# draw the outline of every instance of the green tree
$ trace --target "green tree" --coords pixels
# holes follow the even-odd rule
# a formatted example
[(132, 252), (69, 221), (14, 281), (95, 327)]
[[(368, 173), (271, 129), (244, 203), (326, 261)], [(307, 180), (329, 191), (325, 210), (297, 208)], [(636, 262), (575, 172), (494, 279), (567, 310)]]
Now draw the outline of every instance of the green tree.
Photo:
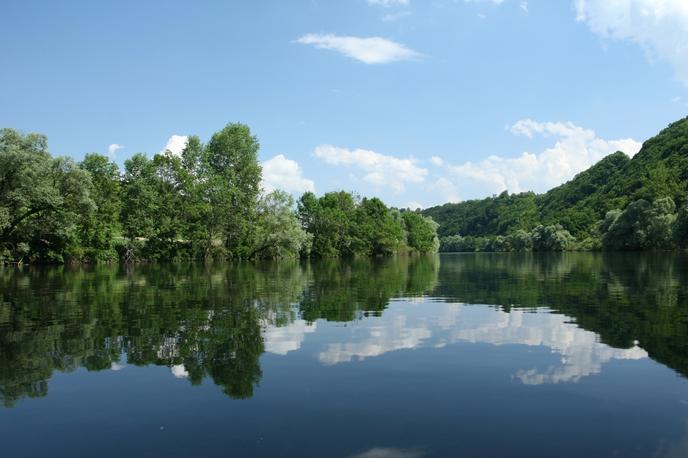
[(236, 123), (230, 124), (214, 134), (204, 149), (204, 168), (205, 194), (209, 205), (206, 223), (211, 237), (222, 236), (231, 256), (244, 257), (250, 253), (252, 241), (252, 222), (254, 218), (260, 188), (261, 170), (257, 157), (259, 146), (257, 138), (252, 135), (248, 126)]
[(357, 207), (354, 218), (354, 250), (355, 254), (372, 255), (391, 255), (405, 244), (404, 229), (400, 220), (394, 218), (391, 212), (379, 198), (364, 198)]
[(80, 242), (85, 247), (87, 257), (93, 260), (106, 261), (117, 261), (117, 253), (115, 249), (115, 241), (121, 234), (120, 216), (121, 210), (121, 197), (120, 176), (117, 164), (111, 161), (105, 156), (97, 154), (87, 154), (79, 166), (88, 172), (91, 178), (91, 185), (89, 191), (96, 207), (95, 211), (82, 217), (79, 224)]
[(568, 249), (575, 240), (571, 234), (560, 225), (552, 225), (548, 226), (538, 225), (532, 232), (532, 236), (533, 250), (538, 251), (564, 251)]
[(88, 173), (80, 169), (70, 158), (52, 158), (48, 152), (46, 137), (36, 134), (23, 135), (11, 129), (2, 129), (0, 133), (0, 248), (6, 257), (14, 259), (31, 251), (31, 258), (52, 262), (61, 262), (79, 256), (77, 226), (79, 218), (92, 212), (95, 206), (89, 194), (90, 180)]
[(407, 245), (411, 248), (420, 252), (436, 252), (439, 246), (439, 241), (437, 235), (437, 229), (438, 225), (429, 217), (423, 216), (420, 212), (410, 211), (404, 211), (402, 215), (404, 222), (407, 235)]
[(291, 195), (283, 191), (276, 190), (260, 198), (258, 203), (254, 246), (249, 257), (266, 258), (280, 258), (297, 257), (302, 252), (309, 253), (312, 236), (303, 229), (294, 211), (294, 201)]

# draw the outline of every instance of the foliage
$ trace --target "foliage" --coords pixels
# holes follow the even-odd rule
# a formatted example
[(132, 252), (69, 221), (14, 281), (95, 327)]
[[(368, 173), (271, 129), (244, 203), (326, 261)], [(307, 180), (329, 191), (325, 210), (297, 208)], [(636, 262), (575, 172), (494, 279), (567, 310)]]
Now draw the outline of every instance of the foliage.
[[(670, 125), (656, 136), (646, 141), (640, 152), (631, 158), (619, 151), (606, 157), (568, 182), (540, 195), (530, 193), (514, 194), (503, 193), (486, 199), (469, 201), (426, 209), (422, 212), (439, 223), (438, 234), (443, 237), (459, 234), (465, 237), (487, 237), (506, 236), (520, 229), (529, 231), (540, 225), (545, 226), (560, 225), (578, 239), (586, 241), (574, 246), (583, 249), (600, 247), (598, 228), (605, 223), (607, 213), (615, 209), (624, 209), (640, 199), (651, 203), (667, 197), (681, 208), (688, 202), (688, 117)], [(669, 231), (674, 230), (670, 209), (656, 207), (651, 227), (638, 228), (634, 237), (643, 239), (612, 242), (610, 234), (608, 242), (603, 244), (606, 249), (668, 248), (674, 246), (677, 235), (671, 236)], [(629, 211), (638, 211), (643, 204), (637, 204)], [(635, 231), (635, 229), (619, 227), (615, 230)], [(623, 226), (630, 213), (618, 223)]]
[(46, 137), (35, 134), (24, 135), (7, 128), (0, 135), (0, 262), (111, 262), (121, 258), (127, 261), (181, 261), (194, 259), (233, 258), (247, 259), (310, 256), (328, 257), (389, 255), (408, 250), (422, 252), (437, 251), (436, 224), (422, 215), (390, 209), (378, 198), (363, 199), (344, 191), (327, 193), (319, 198), (311, 193), (303, 194), (296, 209), (292, 196), (280, 191), (260, 196), (261, 169), (258, 159), (259, 142), (244, 124), (229, 124), (204, 144), (195, 136), (190, 136), (180, 155), (168, 151), (149, 157), (139, 152), (126, 160), (121, 174), (116, 163), (99, 154), (88, 154), (79, 165), (66, 158), (52, 158), (48, 152)]
[(298, 257), (301, 252), (309, 253), (312, 236), (302, 228), (300, 222), (293, 211), (294, 201), (291, 195), (283, 191), (276, 190), (262, 197), (257, 206), (255, 239), (250, 257), (261, 258), (279, 258)]
[(89, 192), (91, 183), (89, 174), (68, 158), (52, 158), (48, 152), (46, 137), (35, 134), (23, 135), (11, 129), (3, 129), (0, 133), (0, 251), (7, 261), (19, 261), (27, 256), (32, 260), (64, 262), (81, 255), (78, 242), (78, 221), (81, 216), (89, 216), (94, 210), (95, 206)]
[(608, 212), (599, 227), (603, 245), (606, 248), (620, 250), (637, 250), (649, 248), (672, 248), (674, 241), (674, 237), (680, 230), (675, 228), (677, 220), (675, 212), (675, 204), (671, 198), (666, 197), (658, 200), (651, 204), (642, 198), (629, 204), (623, 211), (615, 210)]
[(439, 244), (439, 240), (437, 236), (437, 229), (438, 225), (430, 217), (424, 216), (418, 211), (404, 211), (402, 215), (405, 227), (407, 242), (408, 246), (420, 252), (432, 252), (437, 251)]

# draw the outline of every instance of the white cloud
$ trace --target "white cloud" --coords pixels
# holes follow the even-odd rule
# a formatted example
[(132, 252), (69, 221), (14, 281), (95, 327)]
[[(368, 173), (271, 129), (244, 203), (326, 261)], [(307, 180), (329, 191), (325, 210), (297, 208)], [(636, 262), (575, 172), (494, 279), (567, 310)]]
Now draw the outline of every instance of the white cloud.
[(411, 210), (416, 210), (424, 208), (422, 204), (416, 201), (412, 201), (407, 203), (406, 207)]
[(461, 200), (458, 191), (457, 187), (452, 181), (445, 177), (440, 177), (430, 185), (430, 190), (440, 195), (440, 203), (453, 202), (457, 202)]
[(528, 13), (529, 12), (528, 7), (528, 2), (526, 1), (521, 1), (519, 7), (526, 13)]
[(299, 165), (296, 161), (288, 159), (284, 155), (280, 154), (262, 163), (262, 187), (267, 193), (277, 189), (289, 192), (296, 192), (301, 193), (307, 191), (315, 191), (315, 186), (313, 181), (302, 176), (302, 171)]
[(592, 32), (604, 38), (633, 41), (643, 47), (650, 58), (657, 57), (668, 62), (674, 66), (678, 79), (688, 86), (688, 0), (618, 0), (610, 1), (588, 0), (574, 0), (578, 21), (586, 23)]
[(114, 158), (116, 154), (116, 150), (117, 151), (124, 148), (124, 146), (123, 145), (115, 144), (110, 144), (107, 149), (107, 154), (110, 158)]
[(637, 153), (642, 144), (632, 139), (605, 140), (598, 137), (594, 131), (577, 126), (571, 123), (551, 122), (538, 122), (528, 119), (518, 121), (509, 129), (512, 133), (530, 138), (537, 136), (557, 138), (555, 144), (539, 153), (524, 152), (519, 157), (511, 158), (494, 155), (477, 163), (469, 162), (456, 166), (448, 166), (457, 177), (479, 184), (487, 185), (488, 191), (499, 192), (506, 190), (513, 192), (531, 191), (541, 192), (558, 185), (572, 178), (578, 173), (588, 168), (610, 153), (620, 150), (631, 156)]
[(361, 179), (376, 186), (386, 186), (391, 188), (396, 192), (403, 192), (405, 183), (423, 183), (429, 170), (416, 166), (414, 158), (399, 158), (378, 153), (374, 151), (362, 149), (349, 149), (341, 148), (330, 145), (319, 145), (314, 151), (314, 156), (332, 165), (354, 166), (367, 173)]
[(400, 6), (404, 6), (409, 4), (411, 2), (408, 0), (368, 0), (368, 4), (373, 5), (377, 5), (385, 7)]
[(437, 156), (432, 156), (430, 160), (433, 165), (438, 166), (438, 167), (443, 165), (444, 163), (443, 159), (441, 157)]
[(188, 136), (178, 135), (172, 135), (168, 140), (166, 145), (160, 152), (160, 154), (164, 154), (168, 151), (173, 155), (180, 156), (182, 152), (186, 146), (188, 140)]
[(405, 60), (410, 60), (419, 57), (418, 53), (402, 44), (379, 37), (367, 37), (339, 36), (331, 34), (305, 34), (296, 41), (301, 44), (312, 45), (320, 49), (325, 49), (337, 51), (347, 56), (367, 64), (382, 64)]

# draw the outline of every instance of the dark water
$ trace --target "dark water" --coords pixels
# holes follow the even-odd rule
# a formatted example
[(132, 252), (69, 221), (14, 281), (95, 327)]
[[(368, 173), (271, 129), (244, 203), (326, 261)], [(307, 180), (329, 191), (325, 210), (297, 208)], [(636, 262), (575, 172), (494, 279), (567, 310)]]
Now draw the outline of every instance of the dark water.
[(0, 456), (135, 456), (328, 457), (687, 457), (688, 448), (688, 256), (662, 254), (460, 255), (380, 261), (158, 266), (84, 269), (0, 269)]

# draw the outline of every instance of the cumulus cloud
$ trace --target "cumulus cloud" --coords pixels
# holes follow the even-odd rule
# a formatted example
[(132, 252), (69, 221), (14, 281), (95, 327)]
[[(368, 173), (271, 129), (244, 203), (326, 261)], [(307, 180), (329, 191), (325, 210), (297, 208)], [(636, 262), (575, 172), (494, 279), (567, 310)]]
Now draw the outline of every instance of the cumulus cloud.
[(182, 152), (186, 146), (188, 140), (188, 136), (178, 135), (172, 135), (168, 140), (165, 147), (160, 151), (160, 154), (164, 154), (169, 151), (172, 155), (179, 156)]
[(420, 203), (416, 201), (412, 201), (407, 203), (407, 208), (410, 210), (418, 210), (423, 208), (423, 205)]
[(688, 0), (619, 0), (609, 1), (587, 0), (574, 0), (575, 8), (578, 21), (586, 23), (592, 32), (604, 38), (633, 41), (645, 49), (649, 57), (665, 60), (674, 66), (678, 79), (688, 86)]
[(578, 173), (588, 168), (610, 153), (620, 150), (631, 156), (637, 153), (642, 144), (631, 138), (612, 140), (606, 140), (598, 137), (594, 131), (577, 126), (571, 123), (551, 122), (538, 122), (528, 119), (517, 121), (509, 130), (514, 134), (531, 138), (538, 136), (556, 139), (555, 144), (539, 153), (525, 152), (514, 158), (493, 155), (479, 162), (469, 162), (459, 165), (449, 166), (450, 171), (459, 178), (488, 186), (488, 191), (499, 192), (506, 190), (513, 192), (531, 191), (541, 192), (571, 179)]
[(374, 151), (362, 149), (355, 149), (351, 150), (330, 145), (319, 145), (314, 151), (314, 156), (331, 165), (352, 166), (362, 170), (366, 174), (361, 178), (372, 185), (389, 187), (396, 192), (402, 192), (406, 183), (423, 183), (429, 170), (417, 166), (413, 158), (402, 158), (381, 154)]
[(373, 5), (377, 5), (385, 7), (400, 6), (404, 6), (409, 4), (411, 2), (408, 0), (368, 0), (368, 4)]
[(278, 189), (289, 192), (296, 192), (301, 193), (307, 191), (315, 192), (315, 186), (313, 181), (302, 176), (302, 171), (299, 165), (296, 161), (288, 159), (284, 155), (280, 154), (262, 163), (262, 173), (263, 177), (262, 186), (265, 192), (271, 192), (276, 189)]
[(444, 163), (443, 159), (441, 157), (437, 156), (432, 156), (430, 160), (433, 165), (438, 166), (442, 166)]
[(418, 53), (402, 44), (380, 37), (369, 37), (339, 36), (331, 34), (307, 34), (297, 39), (297, 43), (314, 46), (319, 49), (333, 50), (352, 58), (367, 64), (382, 64), (406, 60), (410, 60), (419, 57)]
[(114, 143), (116, 144), (110, 144), (107, 149), (107, 154), (110, 158), (114, 158), (116, 154), (117, 151), (124, 148), (124, 147), (125, 146)]
[(452, 202), (457, 202), (461, 200), (458, 191), (457, 187), (452, 181), (445, 177), (440, 177), (431, 184), (429, 188), (433, 192), (439, 195), (441, 203)]

